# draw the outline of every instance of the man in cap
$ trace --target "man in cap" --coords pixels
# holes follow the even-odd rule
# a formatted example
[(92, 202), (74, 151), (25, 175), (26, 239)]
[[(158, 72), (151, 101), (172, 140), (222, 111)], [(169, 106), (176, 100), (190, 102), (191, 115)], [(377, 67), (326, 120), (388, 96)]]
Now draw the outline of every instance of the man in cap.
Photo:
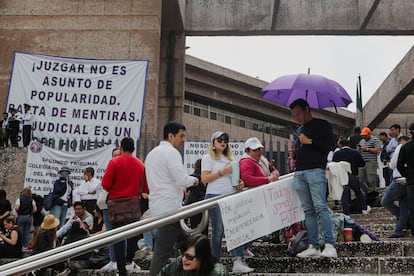
[(31, 135), (33, 119), (33, 114), (31, 110), (30, 111), (31, 106), (30, 105), (25, 103), (24, 106), (24, 111), (22, 123), (23, 125), (23, 143), (24, 147), (27, 147), (29, 144), (31, 140)]
[[(357, 145), (357, 149), (361, 154), (365, 162), (365, 166), (359, 168), (359, 173), (358, 173), (360, 184), (362, 185), (361, 188), (365, 191), (367, 204), (373, 206), (379, 206), (376, 202), (376, 197), (378, 196), (377, 187), (377, 183), (378, 155), (381, 151), (381, 143), (379, 139), (371, 134), (370, 128), (364, 127), (361, 131), (362, 138)], [(367, 180), (367, 184), (365, 184), (365, 179)]]
[(279, 173), (262, 154), (264, 149), (264, 147), (261, 143), (258, 138), (254, 137), (247, 139), (244, 145), (245, 150), (245, 154), (241, 158), (239, 162), (240, 166), (240, 177), (247, 187), (254, 187), (273, 182), (277, 180), (279, 176)]
[(16, 109), (14, 108), (10, 108), (9, 111), (11, 115), (8, 121), (9, 128), (9, 132), (11, 145), (13, 147), (17, 147), (18, 145), (18, 135), (21, 119), (21, 118), (20, 114), (18, 114)]
[(64, 166), (58, 171), (59, 177), (54, 183), (52, 194), (55, 195), (56, 199), (54, 202), (53, 206), (50, 210), (50, 213), (60, 220), (59, 228), (63, 227), (65, 223), (68, 208), (72, 206), (73, 196), (73, 182), (69, 180), (69, 175), (71, 174), (71, 170), (68, 167)]
[(411, 135), (411, 140), (401, 147), (398, 158), (397, 164), (397, 168), (401, 175), (406, 178), (407, 186), (407, 201), (409, 217), (409, 223), (411, 230), (411, 236), (414, 237), (414, 123), (411, 123), (408, 128), (410, 137)]

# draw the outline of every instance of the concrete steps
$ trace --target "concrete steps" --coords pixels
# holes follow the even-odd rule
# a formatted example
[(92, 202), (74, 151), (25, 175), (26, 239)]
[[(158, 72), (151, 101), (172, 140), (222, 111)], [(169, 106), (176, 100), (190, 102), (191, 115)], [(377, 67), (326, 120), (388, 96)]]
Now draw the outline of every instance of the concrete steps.
[[(392, 234), (396, 219), (387, 211), (381, 207), (375, 207), (370, 214), (366, 215), (358, 214), (353, 214), (352, 218), (357, 222), (378, 236), (382, 240), (379, 242), (365, 243), (357, 242), (346, 243), (342, 242), (336, 244), (338, 254), (338, 258), (326, 259), (322, 258), (318, 259), (304, 259), (288, 257), (286, 253), (287, 248), (287, 244), (275, 244), (267, 242), (254, 242), (251, 251), (255, 254), (254, 258), (247, 260), (248, 265), (255, 268), (255, 272), (248, 275), (323, 275), (414, 275), (414, 241), (408, 231), (406, 237), (401, 239), (392, 239), (386, 238)], [(79, 276), (100, 275), (105, 276), (116, 275), (116, 271), (108, 272), (86, 269), (70, 274)], [(129, 275), (148, 275), (148, 271), (150, 264), (150, 260), (144, 259), (138, 259), (134, 261), (144, 270), (138, 272)], [(221, 260), (231, 271), (232, 261), (223, 245), (223, 256)], [(233, 276), (238, 274), (229, 273)]]

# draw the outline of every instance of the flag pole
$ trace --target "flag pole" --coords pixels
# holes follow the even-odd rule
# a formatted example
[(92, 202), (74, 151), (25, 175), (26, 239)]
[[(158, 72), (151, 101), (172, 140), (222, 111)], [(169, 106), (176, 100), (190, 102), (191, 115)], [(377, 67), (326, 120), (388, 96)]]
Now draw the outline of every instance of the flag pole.
[(361, 81), (361, 77), (359, 74), (357, 81), (356, 94), (356, 126), (357, 126), (361, 127), (363, 123), (364, 119), (363, 117), (362, 98), (362, 90)]

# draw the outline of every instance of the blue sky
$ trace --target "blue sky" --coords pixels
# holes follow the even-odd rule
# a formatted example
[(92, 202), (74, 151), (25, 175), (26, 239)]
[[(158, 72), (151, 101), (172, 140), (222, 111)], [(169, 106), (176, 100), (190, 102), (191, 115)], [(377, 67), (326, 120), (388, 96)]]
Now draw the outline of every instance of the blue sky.
[(210, 62), (268, 82), (287, 74), (307, 73), (309, 67), (312, 74), (320, 74), (337, 81), (346, 89), (354, 101), (346, 108), (351, 111), (355, 111), (356, 89), (357, 77), (361, 74), (362, 84), (362, 97), (364, 106), (386, 78), (398, 64), (414, 44), (414, 36), (270, 36), (249, 36), (247, 37), (187, 37), (186, 46), (190, 46), (185, 53)]

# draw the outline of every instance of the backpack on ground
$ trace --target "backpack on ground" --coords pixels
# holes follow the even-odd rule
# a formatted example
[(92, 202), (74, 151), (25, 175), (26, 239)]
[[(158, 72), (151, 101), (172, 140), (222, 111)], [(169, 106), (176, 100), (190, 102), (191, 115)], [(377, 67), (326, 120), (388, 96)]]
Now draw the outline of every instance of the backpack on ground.
[(308, 247), (308, 235), (306, 230), (301, 230), (303, 231), (298, 232), (290, 241), (288, 246), (287, 253), (289, 256), (294, 257), (299, 253), (307, 249)]

